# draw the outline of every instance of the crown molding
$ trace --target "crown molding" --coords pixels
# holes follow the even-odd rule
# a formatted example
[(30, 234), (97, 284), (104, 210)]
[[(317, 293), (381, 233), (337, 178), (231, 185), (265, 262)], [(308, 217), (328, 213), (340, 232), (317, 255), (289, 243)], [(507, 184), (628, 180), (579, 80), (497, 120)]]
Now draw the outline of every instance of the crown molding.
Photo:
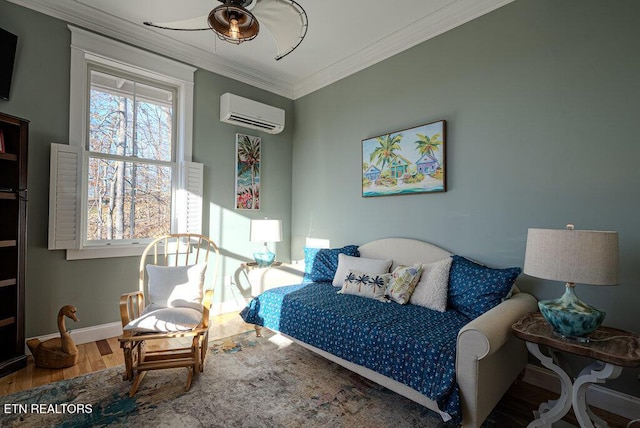
[(299, 81), (294, 84), (294, 100), (301, 97), (373, 65), (445, 32), (514, 1), (515, 0), (455, 0), (431, 14), (419, 19), (407, 27), (371, 44), (366, 48), (353, 55), (343, 59), (310, 76)]
[(220, 57), (215, 54), (175, 40), (167, 36), (113, 16), (72, 0), (7, 0), (13, 3), (101, 34), (169, 57), (186, 63), (242, 82), (293, 100), (293, 85), (285, 81), (273, 78), (259, 71), (233, 61)]
[(454, 0), (431, 14), (417, 20), (409, 26), (373, 43), (355, 54), (338, 61), (311, 75), (296, 82), (290, 82), (270, 76), (263, 72), (171, 38), (165, 35), (110, 15), (73, 0), (8, 0), (8, 1), (101, 34), (169, 57), (188, 64), (213, 72), (294, 100), (324, 87), (465, 23), (514, 1), (515, 0)]

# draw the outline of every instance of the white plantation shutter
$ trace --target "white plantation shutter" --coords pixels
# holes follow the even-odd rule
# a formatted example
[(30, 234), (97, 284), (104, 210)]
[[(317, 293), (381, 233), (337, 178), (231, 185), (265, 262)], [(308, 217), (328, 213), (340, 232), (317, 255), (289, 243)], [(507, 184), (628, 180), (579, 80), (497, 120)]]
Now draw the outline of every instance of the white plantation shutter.
[(80, 233), (80, 216), (82, 173), (82, 152), (80, 147), (61, 144), (51, 144), (50, 171), (50, 192), (48, 249), (52, 250), (59, 249), (80, 249), (81, 238)]
[[(83, 174), (82, 162), (83, 158), (82, 151), (80, 147), (61, 144), (51, 144), (49, 230), (48, 249), (53, 250), (63, 249), (78, 250), (82, 247), (81, 227), (82, 215), (82, 197), (81, 193)], [(177, 201), (178, 232), (202, 234), (203, 164), (192, 162), (181, 162), (179, 171), (180, 177), (180, 182)]]
[(180, 164), (181, 168), (181, 178), (183, 185), (184, 192), (182, 192), (184, 196), (180, 202), (179, 210), (181, 211), (178, 216), (179, 222), (179, 232), (192, 233), (198, 234), (202, 233), (202, 219), (203, 177), (203, 164), (185, 161)]

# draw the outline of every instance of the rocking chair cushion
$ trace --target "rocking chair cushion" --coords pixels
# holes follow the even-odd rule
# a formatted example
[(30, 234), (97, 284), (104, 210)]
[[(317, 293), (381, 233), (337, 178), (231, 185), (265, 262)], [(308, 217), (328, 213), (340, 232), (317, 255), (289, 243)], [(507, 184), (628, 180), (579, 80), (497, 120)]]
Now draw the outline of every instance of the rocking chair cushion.
[(161, 333), (185, 331), (189, 331), (197, 327), (202, 320), (202, 312), (195, 309), (187, 308), (165, 308), (157, 309), (158, 307), (154, 305), (150, 305), (145, 309), (140, 317), (128, 323), (122, 330), (146, 333), (157, 332)]
[(152, 304), (162, 307), (177, 308), (189, 308), (201, 310), (203, 295), (203, 286), (206, 267), (206, 262), (188, 266), (161, 266), (148, 264), (146, 267), (149, 279), (148, 283), (149, 299)]

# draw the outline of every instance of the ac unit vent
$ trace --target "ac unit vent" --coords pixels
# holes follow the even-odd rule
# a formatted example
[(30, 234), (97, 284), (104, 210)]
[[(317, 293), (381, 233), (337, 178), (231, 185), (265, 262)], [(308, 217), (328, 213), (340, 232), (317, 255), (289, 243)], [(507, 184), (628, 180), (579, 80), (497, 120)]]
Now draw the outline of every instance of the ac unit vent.
[(223, 122), (253, 129), (257, 129), (272, 134), (280, 133), (284, 129), (285, 121), (285, 111), (281, 109), (261, 103), (229, 93), (225, 93), (220, 98), (220, 120)]
[(270, 131), (275, 129), (276, 125), (260, 121), (245, 117), (232, 114), (229, 118), (230, 120), (257, 127), (261, 129), (268, 130)]

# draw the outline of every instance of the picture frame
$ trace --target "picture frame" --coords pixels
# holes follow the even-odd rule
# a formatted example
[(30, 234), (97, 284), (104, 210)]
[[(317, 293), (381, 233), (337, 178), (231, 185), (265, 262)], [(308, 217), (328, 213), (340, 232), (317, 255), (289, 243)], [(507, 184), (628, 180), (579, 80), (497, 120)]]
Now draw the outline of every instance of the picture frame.
[(244, 134), (236, 133), (235, 169), (236, 173), (235, 182), (235, 208), (239, 210), (260, 210), (260, 182), (261, 160), (261, 138)]
[(446, 120), (441, 120), (362, 140), (362, 197), (369, 197), (446, 192)]

